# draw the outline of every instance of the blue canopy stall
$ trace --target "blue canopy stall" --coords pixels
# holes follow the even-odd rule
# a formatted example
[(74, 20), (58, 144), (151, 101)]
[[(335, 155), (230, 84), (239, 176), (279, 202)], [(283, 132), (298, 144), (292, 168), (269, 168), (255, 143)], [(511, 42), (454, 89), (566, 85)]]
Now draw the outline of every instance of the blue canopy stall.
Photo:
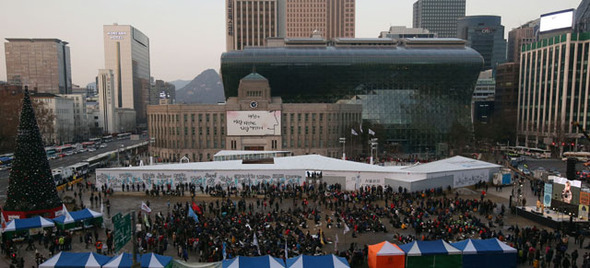
[(517, 250), (507, 245), (496, 238), (491, 238), (493, 239), (478, 240), (469, 239), (450, 244), (462, 251), (463, 255), (463, 267), (474, 267), (478, 268), (497, 267), (515, 268), (517, 264)]
[(462, 267), (462, 262), (461, 251), (446, 242), (442, 240), (437, 240), (433, 241), (414, 241), (410, 243), (399, 246), (406, 254), (406, 268), (412, 268), (432, 267), (449, 268)]
[(222, 260), (222, 267), (225, 268), (285, 268), (283, 260), (267, 255), (266, 256), (252, 257), (247, 257), (239, 256), (233, 259), (227, 260)]
[(66, 252), (62, 251), (57, 254), (43, 263), (39, 265), (39, 268), (100, 268), (107, 262), (112, 258), (102, 255), (92, 252), (82, 253), (78, 253)]
[(70, 212), (65, 211), (65, 215), (55, 218), (54, 221), (61, 227), (67, 229), (75, 228), (76, 229), (81, 229), (83, 223), (87, 227), (94, 225), (100, 225), (102, 222), (102, 213), (97, 212), (87, 208), (82, 210)]
[(344, 258), (336, 256), (332, 254), (330, 255), (315, 256), (305, 255), (301, 255), (297, 257), (287, 259), (286, 262), (288, 268), (350, 268), (348, 261)]

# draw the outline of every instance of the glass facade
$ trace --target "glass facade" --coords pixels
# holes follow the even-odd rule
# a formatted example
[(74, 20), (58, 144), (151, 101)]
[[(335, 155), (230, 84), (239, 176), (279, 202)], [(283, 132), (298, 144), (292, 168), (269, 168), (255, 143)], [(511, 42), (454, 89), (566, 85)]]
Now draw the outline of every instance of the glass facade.
[(447, 142), (452, 128), (456, 123), (471, 130), (470, 104), (474, 86), (483, 64), (482, 56), (472, 49), (461, 46), (401, 47), (392, 48), (374, 47), (352, 48), (329, 47), (299, 48), (254, 48), (224, 53), (221, 60), (221, 71), (226, 96), (236, 96), (239, 80), (255, 68), (257, 72), (269, 79), (273, 96), (281, 96), (284, 102), (333, 102), (344, 99), (350, 103), (363, 103), (363, 119), (381, 125), (386, 132), (387, 142), (400, 144), (408, 152), (417, 152), (435, 149), (438, 144)]
[(463, 39), (468, 41), (468, 46), (479, 52), (484, 57), (484, 69), (488, 70), (494, 68), (499, 64), (506, 62), (506, 41), (504, 38), (504, 27), (501, 23), (501, 17), (497, 16), (468, 16), (458, 20), (458, 28), (457, 33), (459, 38)]

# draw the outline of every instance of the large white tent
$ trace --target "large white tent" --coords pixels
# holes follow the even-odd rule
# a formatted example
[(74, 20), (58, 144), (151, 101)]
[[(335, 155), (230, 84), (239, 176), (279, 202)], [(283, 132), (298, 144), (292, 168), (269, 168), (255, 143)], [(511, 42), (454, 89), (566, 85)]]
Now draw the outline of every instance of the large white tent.
[[(96, 182), (98, 187), (105, 185), (111, 187), (115, 190), (119, 190), (122, 184), (145, 184), (147, 189), (151, 189), (153, 185), (170, 185), (173, 189), (180, 183), (192, 183), (203, 187), (216, 185), (241, 187), (263, 183), (301, 185), (305, 183), (325, 182), (329, 184), (340, 183), (346, 190), (353, 190), (365, 186), (391, 186), (395, 188), (401, 187), (411, 191), (417, 191), (441, 187), (460, 187), (472, 185), (480, 181), (489, 181), (495, 172), (499, 170), (501, 166), (469, 158), (458, 156), (430, 163), (407, 166), (381, 166), (343, 160), (316, 155), (302, 155), (304, 156), (277, 157), (266, 163), (250, 163), (239, 160), (188, 163), (101, 169), (97, 170)], [(312, 173), (323, 175), (310, 180), (305, 176)]]

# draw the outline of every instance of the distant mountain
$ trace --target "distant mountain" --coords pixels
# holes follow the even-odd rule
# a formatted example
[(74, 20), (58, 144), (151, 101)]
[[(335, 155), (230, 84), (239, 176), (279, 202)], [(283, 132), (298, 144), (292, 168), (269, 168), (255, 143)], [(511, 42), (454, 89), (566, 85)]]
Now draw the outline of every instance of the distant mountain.
[(187, 85), (176, 91), (176, 103), (184, 103), (189, 104), (193, 103), (204, 104), (214, 104), (225, 101), (225, 97), (222, 83), (220, 77), (215, 70), (209, 69), (204, 71), (196, 77), (189, 83)]
[(176, 89), (177, 90), (178, 90), (184, 87), (192, 81), (189, 80), (174, 80), (176, 81), (167, 82), (174, 85)]

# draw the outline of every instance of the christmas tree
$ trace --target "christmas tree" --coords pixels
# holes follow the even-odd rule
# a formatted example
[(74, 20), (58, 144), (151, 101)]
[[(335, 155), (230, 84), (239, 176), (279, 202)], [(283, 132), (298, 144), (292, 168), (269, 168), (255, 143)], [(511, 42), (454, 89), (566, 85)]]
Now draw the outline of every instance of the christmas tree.
[(12, 169), (9, 176), (9, 183), (6, 203), (4, 207), (4, 211), (36, 211), (52, 209), (62, 206), (62, 202), (58, 195), (41, 136), (29, 95), (28, 88), (25, 88), (24, 98), (16, 140), (16, 148), (14, 154), (15, 159), (12, 165)]

